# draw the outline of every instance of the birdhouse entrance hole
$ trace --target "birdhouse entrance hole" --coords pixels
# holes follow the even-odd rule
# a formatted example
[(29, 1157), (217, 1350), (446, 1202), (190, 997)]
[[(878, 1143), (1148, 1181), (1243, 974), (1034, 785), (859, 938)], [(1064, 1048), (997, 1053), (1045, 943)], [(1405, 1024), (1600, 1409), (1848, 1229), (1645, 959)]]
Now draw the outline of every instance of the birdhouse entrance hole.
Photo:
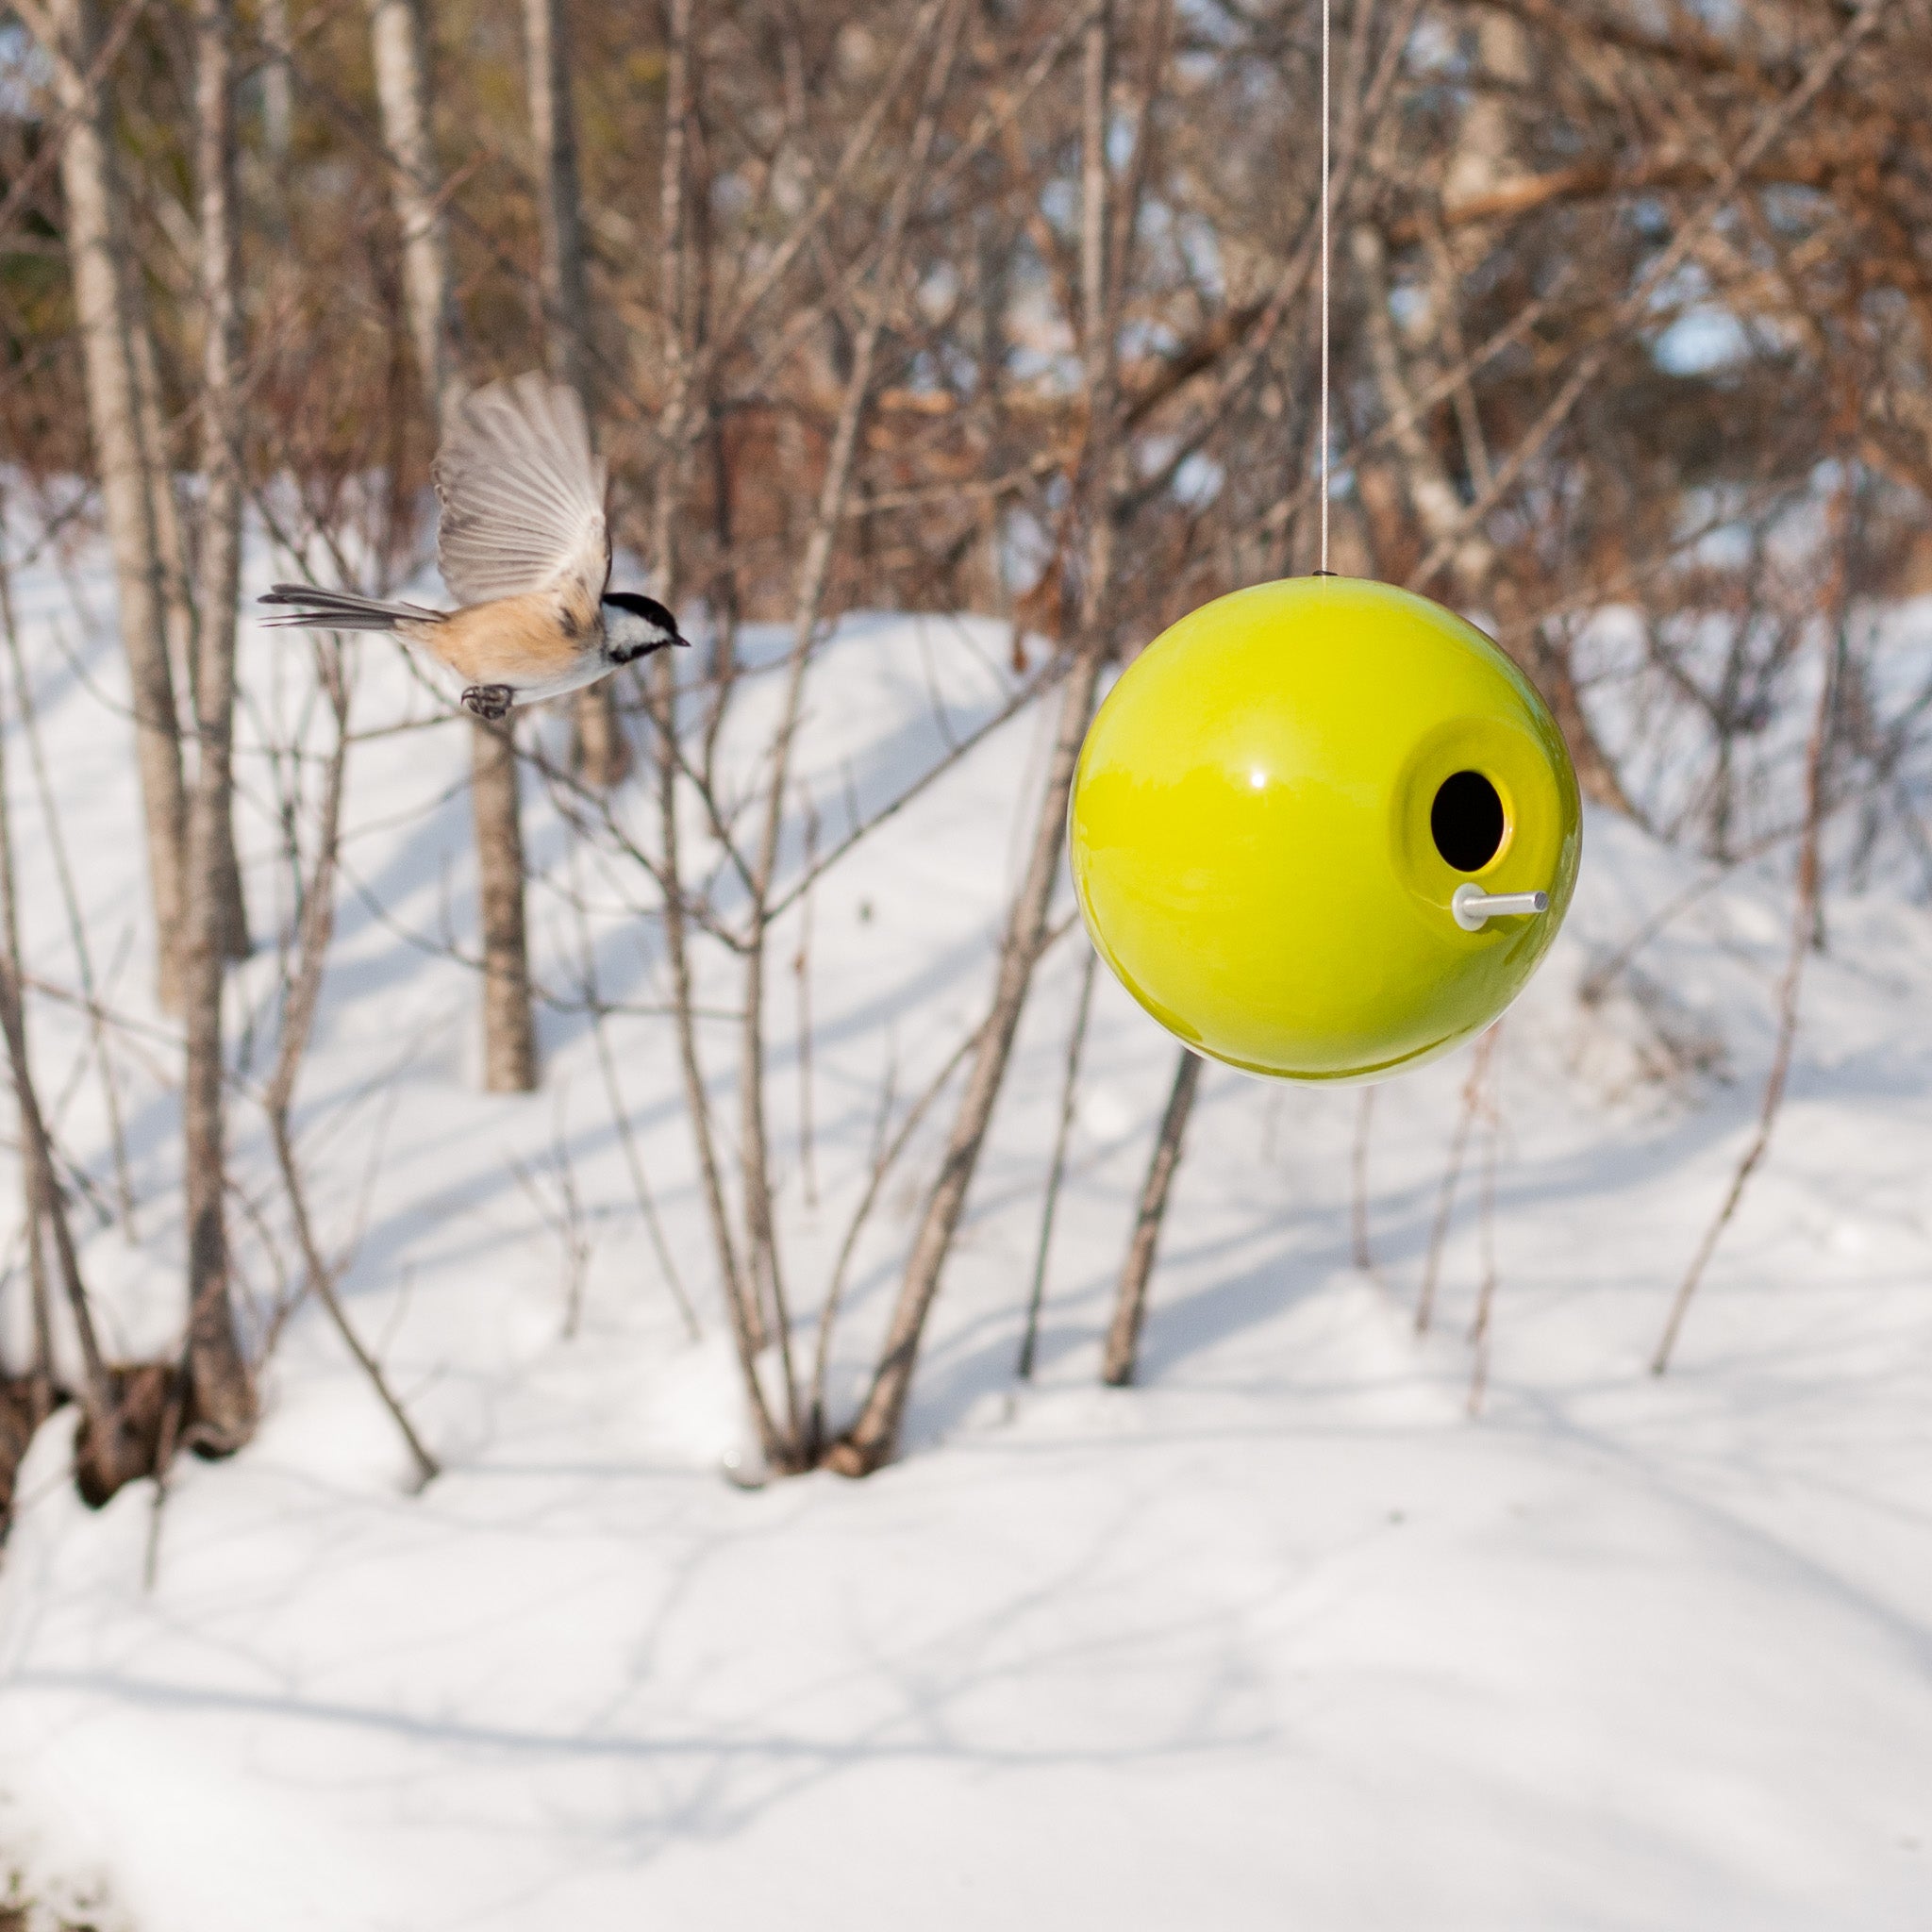
[(1476, 873), (1493, 858), (1503, 842), (1506, 826), (1503, 803), (1492, 782), (1481, 773), (1466, 770), (1451, 774), (1438, 790), (1431, 810), (1431, 831), (1436, 847), (1446, 863), (1458, 872)]

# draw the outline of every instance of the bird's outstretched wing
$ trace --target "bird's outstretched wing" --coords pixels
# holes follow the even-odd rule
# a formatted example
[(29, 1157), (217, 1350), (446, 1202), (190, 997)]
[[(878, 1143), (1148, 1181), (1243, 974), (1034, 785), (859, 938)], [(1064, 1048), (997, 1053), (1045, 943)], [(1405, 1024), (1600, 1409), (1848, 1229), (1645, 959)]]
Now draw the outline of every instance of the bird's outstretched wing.
[(610, 575), (610, 546), (604, 510), (606, 467), (592, 453), (583, 409), (574, 391), (531, 372), (510, 381), (493, 383), (465, 397), (453, 413), (431, 474), (441, 507), (438, 560), (445, 582), (459, 603), (468, 605), (557, 587), (589, 625)]

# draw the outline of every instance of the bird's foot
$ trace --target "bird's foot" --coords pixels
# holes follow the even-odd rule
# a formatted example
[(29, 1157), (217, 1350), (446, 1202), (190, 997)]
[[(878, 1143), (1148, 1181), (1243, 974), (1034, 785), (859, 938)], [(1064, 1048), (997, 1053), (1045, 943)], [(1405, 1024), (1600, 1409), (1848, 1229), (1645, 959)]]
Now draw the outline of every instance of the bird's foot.
[(465, 708), (479, 718), (489, 722), (499, 722), (508, 714), (513, 699), (513, 688), (501, 684), (469, 687), (462, 692), (460, 701)]

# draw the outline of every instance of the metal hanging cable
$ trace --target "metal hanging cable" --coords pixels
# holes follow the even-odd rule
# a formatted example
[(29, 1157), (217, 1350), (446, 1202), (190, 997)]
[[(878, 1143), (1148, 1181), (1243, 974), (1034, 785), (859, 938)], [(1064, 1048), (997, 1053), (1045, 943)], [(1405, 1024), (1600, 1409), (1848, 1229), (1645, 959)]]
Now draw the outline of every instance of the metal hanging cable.
[(1319, 500), (1319, 575), (1328, 575), (1329, 539), (1330, 354), (1330, 88), (1331, 0), (1321, 0), (1320, 111), (1320, 392), (1318, 441)]

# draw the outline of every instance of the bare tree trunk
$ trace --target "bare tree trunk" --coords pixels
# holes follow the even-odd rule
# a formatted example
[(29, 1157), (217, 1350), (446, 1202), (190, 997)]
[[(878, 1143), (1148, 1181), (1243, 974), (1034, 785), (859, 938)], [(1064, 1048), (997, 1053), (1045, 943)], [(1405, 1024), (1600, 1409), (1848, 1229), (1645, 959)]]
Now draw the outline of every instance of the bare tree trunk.
[[(536, 163), (542, 247), (541, 285), (547, 357), (552, 375), (577, 391), (588, 422), (594, 424), (590, 328), (568, 16), (564, 0), (524, 0), (527, 89)], [(614, 785), (625, 775), (631, 760), (615, 705), (616, 679), (608, 678), (582, 689), (574, 699), (575, 761), (587, 783), (601, 789)]]
[[(683, 896), (677, 739), (677, 675), (673, 653), (664, 652), (650, 666), (652, 709), (658, 737), (658, 808), (664, 882), (664, 930), (681, 1080), (724, 1299), (750, 1414), (765, 1461), (780, 1468), (790, 1453), (759, 1380), (757, 1358), (766, 1340), (736, 1241), (698, 1044), (689, 922)], [(658, 425), (659, 448), (653, 502), (652, 558), (660, 597), (674, 604), (679, 585), (678, 525), (690, 458), (692, 377), (698, 344), (690, 339), (688, 287), (694, 275), (692, 225), (688, 221), (692, 20), (693, 0), (669, 0), (664, 140), (659, 171), (658, 307), (662, 321), (668, 401)]]
[[(221, 764), (210, 846), (222, 956), (236, 961), (248, 958), (247, 900), (242, 896), (228, 744), (232, 724), (237, 598), (242, 589), (242, 518), (246, 498), (242, 473), (242, 214), (235, 187), (240, 143), (234, 118), (234, 16), (221, 25), (227, 77), (223, 110), (223, 150), (208, 154), (207, 121), (201, 126), (201, 204), (203, 267), (208, 343), (205, 348), (205, 437), (214, 438), (217, 415), (225, 415), (220, 500), (216, 500), (216, 471), (204, 459), (208, 482), (199, 594), (188, 592), (188, 558), (167, 461), (155, 465), (155, 530), (159, 537), (164, 575), (183, 588), (179, 598), (170, 594), (170, 631), (198, 668), (205, 654), (197, 631), (216, 626), (228, 665), (229, 695), (220, 703), (220, 727), (213, 741), (203, 735), (199, 756), (206, 758), (211, 746)], [(209, 166), (221, 167), (219, 234), (210, 234)], [(212, 341), (223, 335), (220, 400), (216, 401)], [(156, 447), (161, 450), (158, 385), (155, 385)], [(204, 712), (199, 670), (193, 683), (197, 718)], [(146, 324), (134, 330), (137, 345), (150, 341)], [(190, 866), (193, 866), (193, 823), (190, 823)], [(205, 19), (197, 25), (203, 36), (215, 30)]]
[(924, 16), (937, 40), (920, 114), (882, 226), (873, 287), (859, 297), (863, 309), (794, 597), (791, 645), (782, 710), (775, 732), (758, 841), (751, 866), (740, 1068), (741, 1128), (748, 1288), (769, 1316), (780, 1352), (793, 1462), (803, 1443), (803, 1420), (791, 1350), (790, 1321), (776, 1235), (766, 1123), (763, 1012), (772, 894), (778, 861), (791, 752), (801, 718), (807, 674), (817, 638), (838, 535), (864, 420), (872, 398), (876, 356), (889, 313), (904, 235), (930, 153), (963, 22), (964, 8), (941, 4)]
[[(441, 425), (459, 396), (447, 242), (429, 115), (426, 25), (420, 0), (369, 0), (376, 85), (392, 176), (391, 193), (402, 238), (406, 301), (419, 375)], [(513, 730), (472, 720), (472, 797), (483, 930), (483, 1062), (489, 1091), (528, 1091), (537, 1085), (537, 1052), (527, 967), (525, 890)]]
[(188, 540), (174, 485), (175, 450), (171, 449), (164, 418), (157, 355), (138, 258), (132, 258), (124, 285), (129, 345), (142, 444), (148, 458), (147, 485), (173, 674), (188, 684), (191, 699), (198, 671), (194, 646), (195, 616), (192, 591), (189, 579)]
[(1515, 138), (1510, 110), (1512, 100), (1528, 98), (1533, 74), (1529, 46), (1522, 21), (1497, 10), (1482, 8), (1474, 9), (1475, 44), (1479, 66), (1471, 78), (1476, 91), (1461, 120), (1444, 173), (1441, 191), (1443, 203), (1450, 207), (1472, 202), (1501, 188), (1509, 171)]
[(145, 439), (142, 372), (133, 341), (135, 292), (121, 184), (115, 161), (111, 102), (105, 76), (92, 73), (102, 34), (96, 0), (24, 0), (22, 10), (53, 65), (57, 93), (68, 120), (61, 158), (69, 254), (84, 361), (91, 433), (100, 472), (102, 503), (115, 565), (120, 631), (129, 668), (156, 943), (156, 992), (164, 1009), (179, 1011), (182, 994), (180, 938), (184, 907), (185, 805), (178, 726), (169, 656), (168, 602), (150, 479), (160, 454)]
[(405, 303), (419, 375), (439, 427), (458, 393), (446, 231), (439, 193), (441, 177), (433, 144), (429, 114), (427, 29), (421, 0), (369, 0), (375, 75), (385, 141), (391, 170), (391, 199), (401, 234)]
[(530, 1091), (539, 1084), (539, 1062), (527, 962), (524, 862), (520, 824), (518, 769), (511, 721), (494, 727), (472, 721), (472, 796), (478, 874), (484, 981), (482, 1019), (485, 1088), (492, 1092)]
[(60, 1398), (55, 1373), (50, 1300), (43, 1240), (50, 1236), (80, 1356), (79, 1401), (84, 1421), (75, 1448), (76, 1474), (86, 1493), (99, 1501), (153, 1466), (151, 1437), (145, 1443), (123, 1396), (128, 1377), (109, 1368), (99, 1344), (55, 1171), (52, 1147), (33, 1080), (27, 1045), (10, 829), (4, 809), (4, 744), (0, 744), (0, 1028), (17, 1103), (36, 1349), (36, 1367), (29, 1379), (28, 1407), (36, 1425)]
[(1053, 1232), (1077, 1100), (1078, 1078), (1098, 957), (1090, 945), (1082, 961), (1079, 990), (1064, 1065), (1061, 1101), (1044, 1194), (1035, 1265), (1015, 1373), (1021, 1380), (1030, 1380), (1034, 1370)]
[(479, 878), (479, 903), (484, 970), (484, 1085), (491, 1092), (529, 1091), (537, 1086), (538, 1074), (525, 938), (518, 767), (510, 724), (478, 724), (473, 739), (473, 800)]
[[(186, 678), (190, 715), (198, 714), (200, 672), (198, 587), (192, 583), (188, 539), (175, 488), (173, 454), (169, 448), (153, 337), (139, 273), (128, 279), (128, 335), (139, 399), (143, 445), (149, 453), (148, 491), (165, 611), (172, 676)], [(224, 790), (217, 862), (223, 954), (233, 960), (248, 958), (251, 948), (240, 868), (234, 842), (230, 791)]]
[[(197, 587), (191, 582), (190, 544), (175, 486), (175, 463), (166, 428), (155, 342), (138, 262), (125, 283), (128, 336), (143, 448), (147, 454), (147, 488), (164, 608), (172, 677), (187, 679), (190, 713), (199, 712), (199, 664)], [(217, 858), (222, 949), (225, 958), (248, 958), (250, 940), (231, 813), (231, 788), (224, 786)]]
[(263, 136), (272, 165), (279, 176), (287, 168), (291, 149), (294, 113), (291, 66), (290, 61), (291, 25), (288, 0), (261, 0), (262, 39), (268, 54), (261, 70), (261, 108)]
[[(106, 1015), (100, 1002), (83, 915), (65, 842), (15, 617), (8, 563), (0, 553), (0, 626), (11, 673), (17, 711), (35, 780), (47, 852), (52, 860), (69, 926), (81, 996), (85, 1001), (112, 1151), (118, 1208), (125, 1233), (134, 1239), (135, 1201), (129, 1167), (119, 1079), (108, 1045)], [(36, 1247), (32, 1263), (37, 1291), (45, 1286)], [(0, 549), (4, 549), (7, 502), (0, 493)], [(10, 931), (10, 956), (20, 958), (17, 931)], [(4, 831), (4, 801), (0, 801), (0, 831)]]
[[(57, 1404), (50, 1293), (45, 1266), (44, 1214), (52, 1185), (41, 1139), (26, 1132), (23, 1107), (20, 1140), (23, 1220), (27, 1266), (34, 1354), (28, 1378), (29, 1435)], [(6, 968), (17, 977), (22, 956), (8, 802), (4, 708), (0, 708), (0, 945), (4, 945)], [(0, 1503), (0, 1526), (6, 1523), (6, 1506)], [(11, 633), (10, 601), (7, 620)]]
[[(1395, 432), (1407, 494), (1430, 543), (1455, 539), (1454, 575), (1458, 597), (1492, 604), (1502, 643), (1543, 689), (1572, 754), (1585, 795), (1628, 817), (1638, 814), (1585, 711), (1567, 653), (1528, 633), (1522, 597), (1494, 545), (1477, 526), (1463, 530), (1462, 502), (1441, 457), (1419, 421), (1390, 308), (1386, 244), (1379, 230), (1366, 220), (1351, 231), (1351, 252), (1363, 286), (1370, 363), (1387, 417), (1400, 425)], [(1444, 176), (1443, 201), (1453, 206), (1494, 192), (1509, 175), (1514, 139), (1509, 103), (1524, 94), (1530, 81), (1530, 59), (1522, 23), (1484, 9), (1475, 24), (1482, 88), (1462, 118)], [(1479, 488), (1490, 482), (1490, 465), (1471, 387), (1465, 378), (1455, 390), (1458, 419)], [(1454, 281), (1455, 263), (1446, 242), (1440, 252), (1439, 277)]]
[(1104, 7), (1084, 30), (1081, 275), (1084, 378), (1089, 429), (1079, 491), (1087, 526), (1085, 600), (1073, 665), (1064, 681), (1055, 740), (1025, 874), (1008, 918), (991, 1010), (977, 1040), (961, 1106), (914, 1240), (877, 1368), (858, 1417), (824, 1457), (827, 1466), (849, 1476), (869, 1474), (890, 1458), (898, 1441), (919, 1346), (1004, 1078), (1035, 967), (1043, 948), (1052, 896), (1057, 882), (1074, 765), (1089, 722), (1108, 638), (1116, 530), (1112, 495), (1113, 443), (1116, 431), (1116, 288), (1109, 288), (1107, 121), (1113, 37), (1111, 9)]
[(568, 20), (564, 0), (524, 0), (529, 108), (537, 162), (542, 249), (541, 290), (552, 374), (587, 400), (591, 388), (590, 327)]
[(205, 332), (203, 403), (205, 512), (200, 557), (196, 694), (198, 764), (189, 820), (185, 977), (187, 1032), (183, 1122), (190, 1311), (187, 1351), (189, 1438), (200, 1448), (234, 1451), (252, 1435), (258, 1409), (252, 1376), (237, 1335), (230, 1289), (226, 1235), (223, 1002), (227, 909), (225, 856), (231, 857), (231, 733), (243, 483), (241, 454), (240, 313), (234, 182), (234, 0), (196, 0), (198, 153)]
[(1058, 873), (1073, 773), (1092, 705), (1103, 656), (1096, 641), (1083, 638), (1074, 668), (1065, 681), (1056, 738), (1027, 869), (1002, 941), (998, 974), (988, 1023), (977, 1039), (964, 1097), (919, 1226), (877, 1370), (858, 1417), (826, 1457), (827, 1465), (844, 1474), (866, 1474), (889, 1459), (897, 1441), (921, 1335), (934, 1299), (1008, 1062), (1032, 975), (1045, 939), (1049, 908)]
[(1406, 490), (1419, 524), (1432, 543), (1453, 539), (1452, 563), (1457, 595), (1468, 601), (1487, 601), (1493, 607), (1503, 646), (1529, 671), (1548, 696), (1587, 796), (1629, 817), (1638, 816), (1611, 760), (1601, 747), (1586, 713), (1567, 657), (1530, 635), (1521, 595), (1493, 542), (1477, 527), (1464, 528), (1463, 505), (1446, 467), (1420, 424), (1390, 309), (1386, 244), (1379, 230), (1365, 220), (1351, 230), (1351, 254), (1362, 285), (1369, 360), (1385, 413), (1392, 424)]
[(81, 1356), (82, 1377), (79, 1398), (102, 1475), (115, 1473), (107, 1492), (141, 1470), (124, 1467), (116, 1421), (119, 1406), (115, 1379), (107, 1363), (94, 1330), (65, 1210), (54, 1174), (51, 1145), (30, 1072), (20, 976), (13, 959), (0, 959), (0, 1034), (4, 1034), (17, 1102), (25, 1168), (37, 1198), (35, 1221), (51, 1235)]
[(1101, 1380), (1109, 1386), (1125, 1386), (1134, 1379), (1154, 1261), (1173, 1181), (1180, 1160), (1185, 1131), (1196, 1095), (1203, 1062), (1199, 1057), (1183, 1046), (1142, 1188), (1135, 1225), (1117, 1291), (1116, 1305), (1104, 1353)]

